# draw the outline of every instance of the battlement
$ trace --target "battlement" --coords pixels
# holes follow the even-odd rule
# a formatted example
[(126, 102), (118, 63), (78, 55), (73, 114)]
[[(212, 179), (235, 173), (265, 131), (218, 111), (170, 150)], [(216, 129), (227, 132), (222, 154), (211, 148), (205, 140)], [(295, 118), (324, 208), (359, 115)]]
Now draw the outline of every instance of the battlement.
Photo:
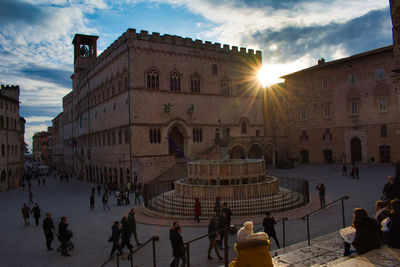
[(124, 33), (107, 48), (103, 52), (99, 57), (100, 59), (106, 56), (128, 39), (143, 40), (149, 41), (157, 43), (169, 44), (183, 46), (193, 48), (202, 49), (210, 51), (224, 52), (236, 55), (250, 56), (257, 57), (261, 62), (262, 52), (258, 50), (254, 52), (254, 49), (247, 49), (244, 47), (240, 47), (240, 49), (236, 46), (230, 46), (226, 44), (221, 45), (220, 43), (213, 43), (209, 41), (204, 42), (198, 39), (194, 40), (190, 38), (185, 38), (180, 36), (165, 34), (160, 36), (160, 33), (156, 32), (149, 34), (148, 31), (142, 30), (138, 32), (134, 29), (130, 28)]
[(16, 101), (19, 101), (19, 97), (20, 89), (18, 85), (1, 85), (0, 91), (0, 95), (2, 95), (12, 99)]

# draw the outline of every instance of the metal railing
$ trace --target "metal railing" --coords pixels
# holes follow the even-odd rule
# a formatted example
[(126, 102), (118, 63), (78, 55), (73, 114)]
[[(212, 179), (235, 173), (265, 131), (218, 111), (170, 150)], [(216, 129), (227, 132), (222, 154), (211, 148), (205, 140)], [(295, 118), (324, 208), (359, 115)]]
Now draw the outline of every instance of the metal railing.
[[(155, 242), (160, 240), (158, 236), (154, 236), (150, 238), (150, 239), (143, 243), (127, 255), (128, 260), (130, 260), (130, 266), (133, 267), (133, 254), (140, 250), (144, 247), (149, 243), (152, 242), (153, 262), (153, 267), (156, 267), (156, 251)], [(117, 267), (119, 267), (120, 263), (120, 257), (123, 256), (119, 253), (117, 253), (117, 260), (116, 265), (117, 263)], [(114, 259), (110, 257), (107, 261), (102, 264), (101, 267), (103, 267), (113, 260)]]
[(325, 210), (327, 206), (328, 207), (339, 201), (341, 201), (342, 220), (343, 228), (347, 227), (346, 226), (345, 223), (344, 204), (344, 200), (348, 200), (349, 198), (349, 196), (344, 196), (342, 197), (337, 199), (327, 204), (326, 204), (324, 208), (319, 208), (312, 211), (301, 217), (302, 219), (307, 221), (307, 236), (308, 246), (310, 246), (310, 231), (309, 220), (309, 216), (321, 210)]

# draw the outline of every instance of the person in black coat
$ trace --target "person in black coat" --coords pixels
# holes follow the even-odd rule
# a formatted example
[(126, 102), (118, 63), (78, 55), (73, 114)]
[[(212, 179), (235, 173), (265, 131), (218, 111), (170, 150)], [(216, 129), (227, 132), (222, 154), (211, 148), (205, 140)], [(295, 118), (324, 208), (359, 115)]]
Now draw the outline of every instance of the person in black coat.
[(183, 267), (186, 265), (185, 248), (181, 234), (182, 230), (180, 226), (177, 226), (176, 229), (175, 233), (173, 233), (172, 237), (171, 242), (173, 249), (173, 255), (175, 259), (175, 267), (179, 267), (179, 263), (181, 259), (182, 260), (181, 267)]
[(321, 209), (324, 209), (326, 205), (325, 204), (325, 187), (323, 183), (319, 183), (316, 187), (316, 188), (319, 192), (319, 197), (320, 201)]
[(60, 229), (58, 230), (59, 234), (58, 238), (61, 242), (61, 255), (64, 256), (70, 256), (67, 252), (67, 247), (68, 243), (71, 239), (72, 235), (72, 232), (71, 231), (67, 229), (68, 225), (66, 217), (62, 217), (58, 227)]
[(39, 219), (41, 215), (40, 214), (40, 209), (38, 204), (36, 202), (35, 205), (32, 209), (31, 211), (31, 215), (32, 213), (35, 220), (36, 225), (37, 227), (39, 223)]
[(121, 234), (121, 232), (120, 223), (117, 221), (116, 220), (111, 228), (112, 230), (112, 237), (111, 235), (109, 242), (110, 240), (113, 244), (113, 246), (110, 254), (110, 258), (112, 258), (116, 250), (118, 250), (121, 255), (123, 254), (119, 241)]
[[(179, 222), (178, 221), (174, 221), (172, 226), (169, 231), (169, 239), (171, 243), (171, 247), (173, 248), (173, 242), (174, 236), (176, 233), (176, 229), (179, 225)], [(174, 256), (173, 260), (170, 265), (171, 267), (175, 267), (175, 258)]]
[(54, 249), (51, 246), (51, 244), (54, 238), (53, 235), (54, 226), (52, 218), (50, 213), (47, 213), (42, 225), (44, 232), (46, 240), (46, 243), (47, 249), (50, 251)]
[(389, 225), (388, 244), (391, 247), (396, 248), (400, 248), (400, 200), (396, 199), (392, 200), (390, 204), (391, 208), (391, 213), (389, 216), (390, 221)]
[(265, 217), (263, 220), (264, 232), (268, 234), (270, 241), (272, 236), (273, 240), (274, 239), (276, 244), (279, 249), (280, 247), (280, 246), (276, 233), (274, 225), (276, 224), (276, 222), (273, 216), (271, 216), (271, 213), (267, 211), (266, 213), (265, 211)]
[[(353, 211), (354, 215), (353, 222), (353, 227), (355, 228), (356, 232), (354, 240), (352, 244), (356, 249), (358, 254), (360, 255), (372, 250), (380, 247), (382, 243), (381, 236), (380, 225), (373, 219), (368, 217), (368, 213), (364, 209), (360, 208), (355, 208)], [(350, 244), (346, 242), (345, 245), (345, 251), (344, 255), (346, 256), (350, 254)]]
[(131, 236), (128, 221), (128, 217), (126, 216), (124, 216), (121, 221), (122, 228), (121, 235), (121, 251), (126, 245), (127, 247), (132, 254), (132, 250), (133, 246), (130, 242), (130, 238)]
[(208, 236), (209, 240), (208, 255), (208, 259), (212, 259), (211, 254), (212, 248), (216, 249), (215, 250), (215, 252), (219, 259), (222, 259), (221, 255), (219, 253), (217, 246), (216, 239), (217, 235), (216, 230), (216, 218), (211, 218), (208, 227)]

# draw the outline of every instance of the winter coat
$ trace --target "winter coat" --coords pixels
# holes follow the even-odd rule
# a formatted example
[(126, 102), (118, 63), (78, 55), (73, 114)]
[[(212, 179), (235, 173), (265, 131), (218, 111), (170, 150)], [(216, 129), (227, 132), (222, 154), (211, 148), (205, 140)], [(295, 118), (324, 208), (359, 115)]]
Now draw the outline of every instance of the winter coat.
[(135, 215), (131, 213), (129, 213), (128, 218), (128, 224), (130, 233), (132, 233), (136, 231), (136, 224)]
[(276, 222), (273, 217), (269, 218), (264, 218), (263, 220), (264, 232), (268, 234), (270, 236), (275, 236), (276, 234), (274, 224), (275, 226)]
[(247, 266), (256, 267), (273, 267), (272, 259), (270, 251), (269, 241), (253, 240), (240, 243), (235, 243), (235, 249), (237, 253), (238, 257), (230, 262), (229, 267), (249, 267)]
[(195, 201), (194, 214), (196, 216), (200, 216), (201, 214), (201, 205), (199, 201)]
[(360, 255), (365, 253), (376, 248), (380, 247), (382, 243), (381, 238), (380, 227), (378, 223), (374, 220), (368, 217), (365, 217), (353, 222), (356, 230), (355, 238), (352, 244), (356, 249), (358, 254)]
[(47, 216), (43, 221), (42, 227), (43, 226), (44, 233), (47, 233), (52, 232), (52, 231), (54, 228), (53, 220), (51, 218), (47, 218)]
[(128, 222), (123, 220), (121, 222), (122, 228), (121, 233), (122, 239), (129, 239), (130, 235), (130, 231)]
[(22, 207), (21, 212), (24, 218), (28, 218), (29, 220), (30, 215), (30, 211), (29, 207), (25, 206), (27, 207), (23, 206), (25, 207)]
[(171, 237), (171, 242), (173, 250), (173, 256), (176, 257), (180, 257), (184, 255), (185, 253), (185, 247), (183, 241), (183, 239), (179, 232), (175, 231), (174, 232)]
[(68, 241), (70, 240), (72, 236), (72, 232), (71, 231), (67, 229), (68, 225), (68, 224), (62, 222), (62, 220), (59, 224), (59, 234), (58, 239), (62, 242)]
[(35, 206), (31, 211), (32, 214), (33, 212), (33, 217), (35, 218), (39, 218), (40, 216), (40, 208), (37, 206)]
[(232, 212), (230, 208), (228, 207), (223, 207), (222, 209), (222, 213), (225, 213), (226, 215), (226, 225), (230, 226), (230, 224), (232, 216)]
[(213, 238), (215, 239), (217, 235), (216, 230), (216, 224), (213, 222), (209, 224), (208, 227), (208, 234), (209, 238), (213, 239)]
[(121, 229), (118, 227), (114, 225), (111, 227), (112, 231), (111, 241), (114, 243), (118, 243), (121, 235)]
[(390, 221), (389, 230), (388, 241), (388, 245), (395, 248), (400, 248), (400, 214), (391, 214), (389, 215)]

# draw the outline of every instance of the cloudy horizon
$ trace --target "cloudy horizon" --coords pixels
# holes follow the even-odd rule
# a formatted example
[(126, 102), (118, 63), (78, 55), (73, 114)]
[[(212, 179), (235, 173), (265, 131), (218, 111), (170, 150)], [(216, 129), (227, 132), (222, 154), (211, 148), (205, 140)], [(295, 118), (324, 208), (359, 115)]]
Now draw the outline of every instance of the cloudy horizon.
[(0, 11), (0, 56), (0, 84), (19, 85), (21, 90), (20, 97), (21, 107), (20, 114), (27, 120), (25, 139), (31, 148), (33, 132), (44, 130), (51, 125), (51, 119), (62, 111), (62, 97), (72, 90), (72, 82), (70, 77), (73, 72), (73, 47), (71, 43), (75, 33), (98, 35), (98, 51), (103, 51), (124, 32), (129, 28), (179, 36), (260, 50), (263, 52), (263, 66), (271, 75), (270, 82), (277, 81), (278, 77), (315, 65), (318, 59), (323, 57), (328, 61), (334, 60), (392, 44), (392, 29), (389, 5), (389, 1), (383, 0), (249, 0), (222, 0), (218, 1), (206, 0), (125, 0), (121, 1), (93, 0), (84, 1), (76, 0), (0, 0), (2, 7)]

